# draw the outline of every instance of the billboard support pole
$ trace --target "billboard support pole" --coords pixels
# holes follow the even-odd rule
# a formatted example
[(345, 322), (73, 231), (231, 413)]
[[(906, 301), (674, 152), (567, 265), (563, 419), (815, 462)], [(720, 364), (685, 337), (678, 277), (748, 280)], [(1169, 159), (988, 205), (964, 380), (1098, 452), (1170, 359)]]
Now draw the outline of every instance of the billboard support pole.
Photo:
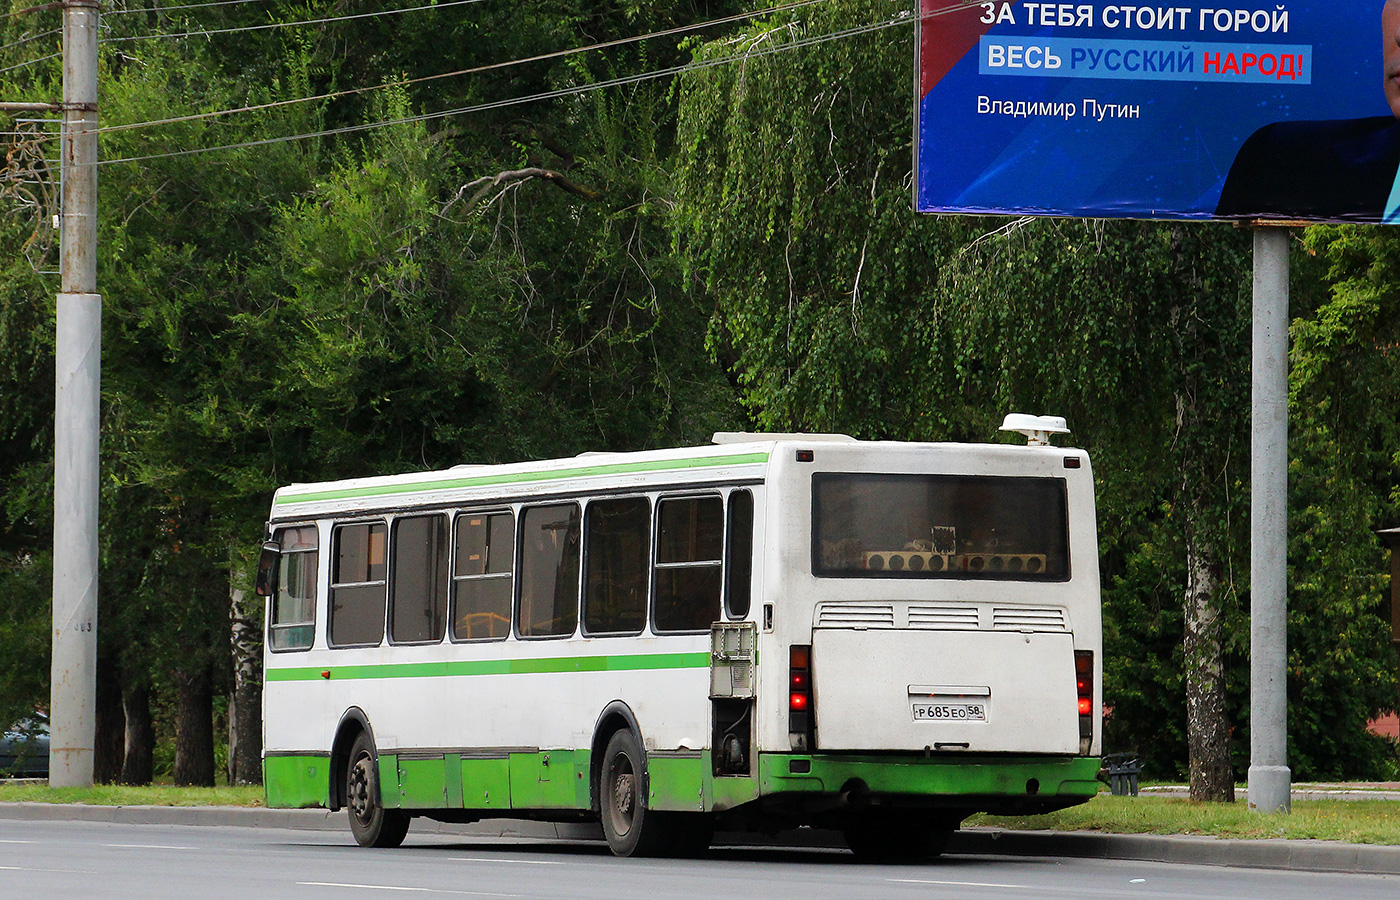
[(1248, 774), (1248, 805), (1253, 812), (1290, 812), (1291, 773), (1287, 763), (1287, 726), (1286, 664), (1287, 642), (1287, 539), (1289, 228), (1263, 224), (1254, 230), (1253, 283), (1253, 353), (1251, 439), (1251, 680), (1250, 703), (1251, 762)]

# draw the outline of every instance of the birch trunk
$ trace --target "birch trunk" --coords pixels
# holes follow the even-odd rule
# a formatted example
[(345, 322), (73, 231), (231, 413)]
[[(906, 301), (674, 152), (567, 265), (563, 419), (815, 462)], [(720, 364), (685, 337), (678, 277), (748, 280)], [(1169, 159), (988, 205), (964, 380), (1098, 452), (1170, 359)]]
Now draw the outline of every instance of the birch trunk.
[(233, 688), (229, 704), (229, 735), (228, 778), (230, 784), (262, 784), (261, 756), (262, 602), (249, 588), (250, 561), (235, 547), (230, 547), (230, 634), (233, 669)]
[(125, 751), (121, 776), (121, 783), (131, 785), (149, 785), (153, 782), (155, 734), (150, 702), (150, 689), (144, 675), (128, 684), (123, 696), (123, 707), (125, 715)]
[(1230, 749), (1230, 732), (1226, 703), (1224, 673), (1223, 626), (1219, 598), (1221, 585), (1216, 552), (1196, 526), (1200, 513), (1193, 498), (1188, 521), (1186, 544), (1187, 581), (1184, 604), (1184, 665), (1186, 686), (1190, 797), (1199, 801), (1233, 802), (1235, 798)]

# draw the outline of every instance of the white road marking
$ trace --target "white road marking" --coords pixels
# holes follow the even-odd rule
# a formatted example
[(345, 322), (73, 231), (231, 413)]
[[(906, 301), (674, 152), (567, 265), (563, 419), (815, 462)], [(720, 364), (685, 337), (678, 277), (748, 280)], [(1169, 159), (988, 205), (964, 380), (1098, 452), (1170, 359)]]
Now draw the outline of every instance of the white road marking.
[(939, 880), (907, 879), (887, 879), (885, 880), (895, 883), (921, 884), (945, 886), (975, 887), (1021, 889), (1032, 889), (1029, 885), (953, 881)]
[(561, 865), (564, 863), (557, 861), (488, 858), (458, 857), (456, 858), (448, 858), (447, 861), (458, 862), (472, 862), (493, 863), (517, 865), (541, 865), (552, 866)]
[(297, 882), (296, 886), (310, 886), (403, 892), (415, 892), (466, 896), (515, 898), (524, 896), (499, 892), (469, 891), (403, 886), (320, 882)]
[(183, 846), (159, 845), (113, 844), (100, 845), (105, 848), (116, 849), (167, 850), (192, 851), (198, 848)]

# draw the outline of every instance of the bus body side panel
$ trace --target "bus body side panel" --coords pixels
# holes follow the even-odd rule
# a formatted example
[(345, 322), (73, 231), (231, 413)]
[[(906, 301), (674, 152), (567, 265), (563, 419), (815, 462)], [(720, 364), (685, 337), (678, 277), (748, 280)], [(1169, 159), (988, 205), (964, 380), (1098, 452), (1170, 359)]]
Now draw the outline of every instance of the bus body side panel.
[(325, 808), (329, 806), (329, 753), (307, 753), (290, 754), (266, 754), (263, 761), (263, 779), (266, 795), (266, 805), (270, 808)]
[[(638, 721), (649, 756), (652, 792), (656, 809), (702, 809), (707, 797), (699, 788), (708, 772), (708, 703), (693, 701), (708, 693), (708, 636), (679, 635), (666, 637), (606, 638), (423, 647), (365, 648), (296, 655), (302, 666), (269, 669), (265, 701), (270, 722), (279, 723), (269, 732), (269, 759), (277, 759), (276, 750), (306, 749), (328, 753), (340, 715), (324, 721), (305, 711), (361, 709), (373, 729), (380, 761), (384, 805), (409, 809), (588, 809), (591, 789), (591, 744), (601, 711), (613, 700), (625, 703)], [(268, 770), (283, 773), (273, 803), (300, 806), (327, 795), (328, 763), (316, 767), (276, 762)]]
[(871, 750), (922, 751), (928, 748), (975, 752), (1074, 754), (1080, 749), (1072, 634), (1046, 633), (815, 629), (812, 656), (817, 746), (822, 752)]

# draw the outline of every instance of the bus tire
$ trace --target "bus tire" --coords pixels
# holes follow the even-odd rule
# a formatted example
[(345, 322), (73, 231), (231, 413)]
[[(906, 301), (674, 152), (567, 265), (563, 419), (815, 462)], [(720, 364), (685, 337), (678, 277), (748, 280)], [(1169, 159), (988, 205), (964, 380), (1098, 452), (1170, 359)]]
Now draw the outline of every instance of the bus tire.
[(382, 803), (378, 763), (373, 741), (368, 732), (360, 732), (352, 745), (346, 770), (345, 798), (351, 831), (360, 847), (391, 848), (401, 845), (409, 828), (410, 817), (400, 809), (386, 809)]
[(937, 857), (946, 848), (954, 828), (941, 824), (931, 824), (913, 817), (897, 816), (871, 816), (850, 819), (841, 828), (848, 847), (858, 859), (864, 862), (910, 862)]
[(621, 857), (662, 855), (668, 850), (664, 816), (650, 810), (648, 802), (648, 784), (645, 756), (635, 732), (625, 728), (614, 733), (608, 741), (600, 769), (597, 790), (601, 820), (606, 839), (613, 853)]

